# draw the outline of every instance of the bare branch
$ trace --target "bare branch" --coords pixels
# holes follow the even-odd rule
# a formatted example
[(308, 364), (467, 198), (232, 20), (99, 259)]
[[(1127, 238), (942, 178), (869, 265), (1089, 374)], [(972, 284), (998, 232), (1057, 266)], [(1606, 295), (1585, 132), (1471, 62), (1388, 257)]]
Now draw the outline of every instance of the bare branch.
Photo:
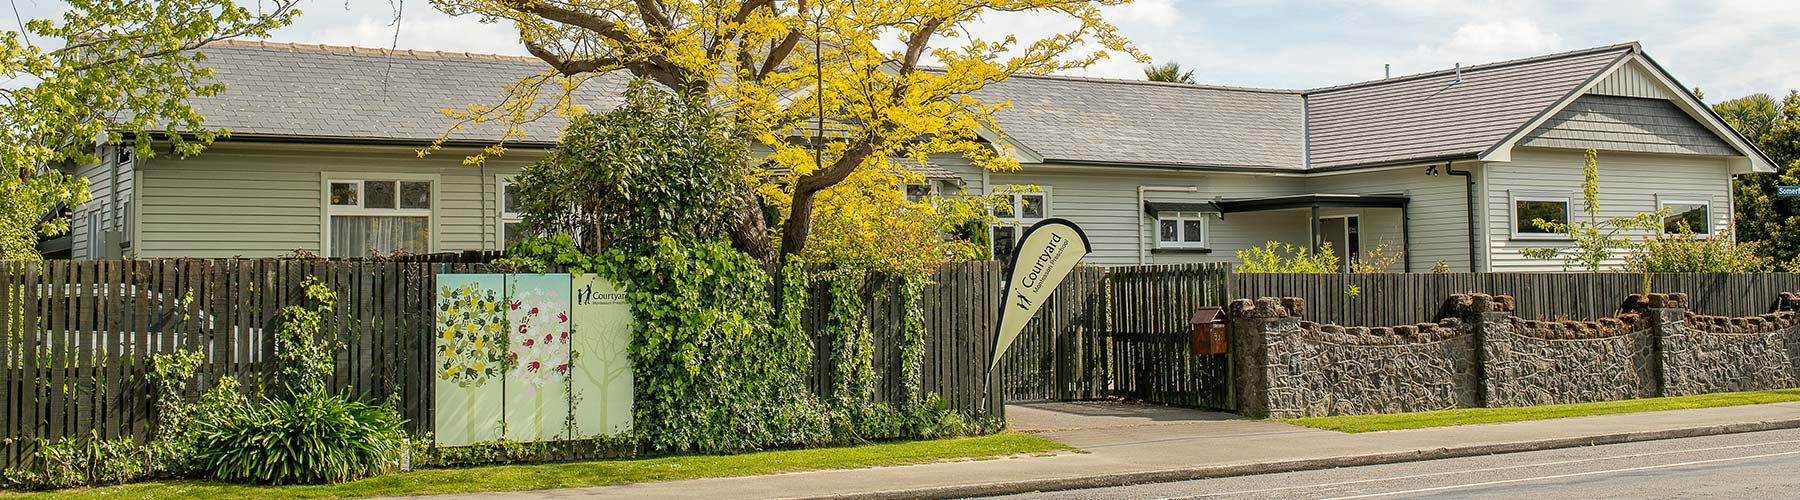
[(522, 0), (512, 0), (503, 2), (508, 8), (518, 12), (535, 15), (545, 19), (567, 25), (586, 29), (596, 34), (620, 43), (633, 43), (633, 38), (630, 33), (620, 28), (616, 22), (591, 14), (551, 5), (547, 2)]

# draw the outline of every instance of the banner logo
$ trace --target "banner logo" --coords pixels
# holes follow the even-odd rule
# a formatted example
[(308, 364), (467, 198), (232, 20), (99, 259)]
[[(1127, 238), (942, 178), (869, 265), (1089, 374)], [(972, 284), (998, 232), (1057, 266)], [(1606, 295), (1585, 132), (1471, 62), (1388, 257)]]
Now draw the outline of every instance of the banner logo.
[(1038, 222), (1025, 231), (1010, 263), (1006, 292), (1007, 302), (1002, 309), (990, 370), (995, 366), (1032, 317), (1062, 281), (1091, 250), (1091, 245), (1082, 230), (1070, 221), (1052, 218)]

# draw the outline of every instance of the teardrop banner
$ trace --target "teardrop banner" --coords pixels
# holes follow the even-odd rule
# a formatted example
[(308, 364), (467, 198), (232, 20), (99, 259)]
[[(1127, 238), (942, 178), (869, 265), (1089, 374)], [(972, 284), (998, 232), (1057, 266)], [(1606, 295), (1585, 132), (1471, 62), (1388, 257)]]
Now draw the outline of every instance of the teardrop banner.
[(990, 370), (996, 367), (1004, 354), (1030, 320), (1063, 280), (1091, 250), (1091, 244), (1083, 231), (1071, 221), (1058, 218), (1049, 218), (1036, 223), (1025, 231), (1008, 267), (1007, 285)]

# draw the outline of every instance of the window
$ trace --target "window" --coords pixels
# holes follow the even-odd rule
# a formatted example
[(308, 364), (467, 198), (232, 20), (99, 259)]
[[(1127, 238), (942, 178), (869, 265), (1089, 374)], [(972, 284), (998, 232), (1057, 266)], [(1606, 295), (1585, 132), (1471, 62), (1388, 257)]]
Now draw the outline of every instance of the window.
[(923, 201), (927, 198), (937, 194), (936, 184), (918, 184), (908, 183), (902, 187), (906, 199), (910, 202), (918, 203)]
[(1668, 211), (1663, 220), (1664, 232), (1670, 234), (1682, 233), (1684, 230), (1696, 235), (1705, 235), (1710, 234), (1710, 202), (1699, 196), (1679, 199), (1658, 199), (1658, 209)]
[(328, 184), (329, 212), (329, 255), (336, 257), (361, 257), (371, 253), (388, 254), (400, 252), (419, 254), (431, 252), (431, 210), (433, 202), (433, 182), (422, 180), (334, 180)]
[(1206, 244), (1205, 238), (1206, 232), (1206, 216), (1196, 212), (1163, 212), (1158, 214), (1157, 225), (1158, 238), (1157, 243), (1157, 248), (1204, 248)]
[(1018, 238), (1022, 236), (1025, 229), (1048, 216), (1049, 188), (1045, 187), (1040, 190), (1029, 191), (1005, 192), (1000, 193), (1010, 197), (1009, 201), (995, 208), (994, 213), (997, 220), (992, 229), (992, 256), (998, 260), (1009, 260), (1018, 243)]
[(521, 231), (523, 214), (520, 208), (519, 188), (517, 184), (508, 181), (503, 184), (501, 204), (502, 248), (524, 237)]
[(1512, 197), (1512, 237), (1522, 239), (1565, 239), (1566, 235), (1539, 227), (1534, 221), (1540, 220), (1568, 225), (1571, 219), (1571, 201), (1567, 195), (1521, 194), (1514, 193)]

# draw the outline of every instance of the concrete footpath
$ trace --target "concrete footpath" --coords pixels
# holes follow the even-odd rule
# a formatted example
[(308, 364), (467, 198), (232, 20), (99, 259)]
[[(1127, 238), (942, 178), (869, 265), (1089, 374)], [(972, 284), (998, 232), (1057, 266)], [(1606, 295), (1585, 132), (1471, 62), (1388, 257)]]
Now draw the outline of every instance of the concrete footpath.
[(1356, 434), (1345, 434), (1223, 414), (1173, 408), (1098, 402), (1090, 403), (1049, 403), (1008, 407), (1012, 428), (1036, 434), (1085, 450), (1079, 453), (936, 464), (647, 483), (575, 489), (448, 496), (439, 498), (583, 498), (587, 497), (720, 500), (786, 498), (952, 498), (1133, 484), (1401, 462), (1763, 430), (1800, 428), (1800, 402), (1597, 416)]

